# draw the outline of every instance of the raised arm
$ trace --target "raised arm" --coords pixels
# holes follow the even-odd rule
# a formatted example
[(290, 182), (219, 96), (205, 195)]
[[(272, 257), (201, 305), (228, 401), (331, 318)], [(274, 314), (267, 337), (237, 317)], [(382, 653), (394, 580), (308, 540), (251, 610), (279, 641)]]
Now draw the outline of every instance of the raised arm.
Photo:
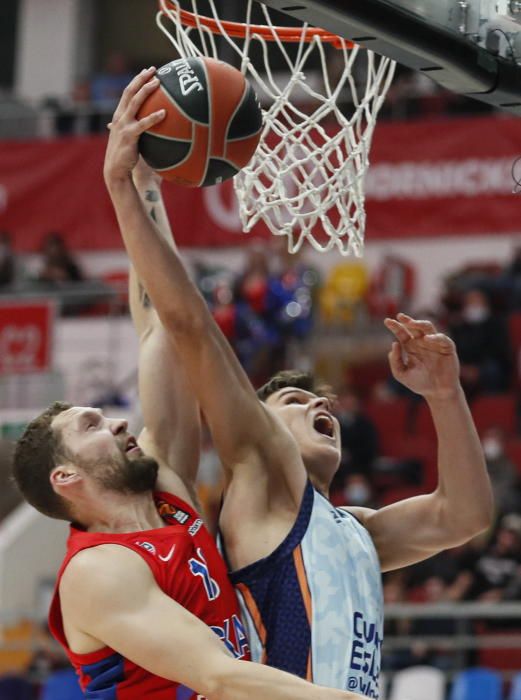
[[(132, 181), (131, 174), (137, 159), (137, 141), (139, 134), (164, 118), (164, 110), (138, 121), (135, 116), (143, 99), (157, 86), (150, 71), (136, 77), (126, 89), (115, 113), (106, 154), (104, 174), (128, 253), (165, 327), (174, 339), (184, 366), (209, 423), (215, 443), (225, 468), (255, 471), (259, 487), (269, 500), (300, 503), (306, 476), (297, 447), (288, 431), (260, 402), (233, 352), (215, 323), (202, 297), (190, 279), (178, 255), (158, 233), (155, 223), (148, 217)], [(270, 469), (270, 480), (264, 478), (264, 469)], [(261, 489), (269, 480), (269, 488)]]
[(389, 356), (391, 369), (395, 378), (413, 391), (423, 396), (430, 407), (438, 438), (438, 487), (433, 493), (404, 500), (376, 511), (362, 508), (347, 508), (363, 521), (373, 537), (384, 571), (400, 568), (422, 560), (442, 550), (462, 544), (489, 527), (492, 521), (493, 497), (479, 438), (468, 406), (459, 382), (459, 364), (454, 344), (450, 338), (438, 332), (431, 322), (417, 321), (401, 313), (397, 320), (387, 319), (386, 325), (396, 338)]
[(69, 642), (74, 648), (73, 639), (88, 639), (91, 648), (107, 646), (151, 673), (183, 685), (211, 700), (297, 700), (364, 700), (357, 694), (315, 686), (295, 676), (269, 667), (232, 658), (225, 646), (205, 624), (165, 594), (157, 585), (148, 567), (139, 555), (118, 545), (105, 545), (80, 552), (65, 570), (60, 586), (61, 605)]
[[(199, 405), (182, 364), (174, 341), (167, 334), (132, 264), (129, 279), (129, 295), (131, 315), (139, 338), (139, 393), (145, 428), (139, 438), (139, 444), (146, 453), (155, 457), (159, 463), (158, 489), (179, 491), (178, 476), (187, 489), (192, 501), (195, 501), (195, 486), (200, 448), (200, 432)], [(149, 217), (156, 223), (157, 229), (168, 246), (175, 247), (161, 194), (161, 179), (140, 159), (133, 171), (133, 181)]]

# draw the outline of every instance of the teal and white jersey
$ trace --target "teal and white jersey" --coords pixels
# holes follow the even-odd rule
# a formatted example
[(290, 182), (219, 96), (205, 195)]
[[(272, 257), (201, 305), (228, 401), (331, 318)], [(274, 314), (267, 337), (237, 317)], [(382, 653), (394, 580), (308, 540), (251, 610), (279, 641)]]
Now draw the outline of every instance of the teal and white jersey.
[(297, 519), (290, 533), (271, 555), (229, 575), (239, 597), (252, 651), (252, 659), (298, 675), (317, 684), (360, 693), (369, 698), (379, 698), (378, 683), (383, 635), (383, 601), (380, 566), (373, 542), (367, 531), (354, 516), (334, 506), (308, 483)]

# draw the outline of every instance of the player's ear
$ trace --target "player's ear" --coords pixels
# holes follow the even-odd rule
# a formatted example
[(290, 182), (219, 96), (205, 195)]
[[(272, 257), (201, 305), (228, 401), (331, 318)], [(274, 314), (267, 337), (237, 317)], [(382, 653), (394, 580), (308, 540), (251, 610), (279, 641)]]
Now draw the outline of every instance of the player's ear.
[(57, 493), (63, 493), (70, 489), (73, 486), (77, 485), (82, 479), (82, 477), (78, 470), (74, 465), (68, 464), (62, 464), (53, 468), (50, 474), (50, 481), (53, 488)]

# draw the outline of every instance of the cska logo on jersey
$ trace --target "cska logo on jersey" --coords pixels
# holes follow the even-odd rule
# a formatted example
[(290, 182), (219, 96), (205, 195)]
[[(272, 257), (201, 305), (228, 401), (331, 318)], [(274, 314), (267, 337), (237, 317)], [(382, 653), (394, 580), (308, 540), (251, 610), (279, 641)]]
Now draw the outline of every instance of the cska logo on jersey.
[(190, 570), (193, 576), (197, 576), (201, 577), (207, 596), (210, 601), (215, 600), (220, 596), (220, 588), (217, 582), (210, 576), (204, 555), (203, 554), (201, 548), (196, 549), (198, 558), (191, 558), (188, 562)]

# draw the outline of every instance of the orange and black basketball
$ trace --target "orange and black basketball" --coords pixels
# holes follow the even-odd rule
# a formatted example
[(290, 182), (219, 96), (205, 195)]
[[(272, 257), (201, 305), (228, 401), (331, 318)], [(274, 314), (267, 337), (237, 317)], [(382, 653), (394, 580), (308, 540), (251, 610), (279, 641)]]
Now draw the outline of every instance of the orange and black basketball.
[(211, 58), (191, 58), (175, 60), (159, 68), (156, 73), (161, 85), (145, 100), (137, 116), (141, 118), (160, 109), (166, 109), (166, 117), (158, 124), (142, 134), (139, 143), (139, 149), (146, 162), (164, 178), (177, 184), (189, 186), (204, 186), (213, 185), (232, 177), (249, 162), (257, 147), (262, 127), (262, 115), (260, 106), (253, 88), (240, 71), (228, 64)]

